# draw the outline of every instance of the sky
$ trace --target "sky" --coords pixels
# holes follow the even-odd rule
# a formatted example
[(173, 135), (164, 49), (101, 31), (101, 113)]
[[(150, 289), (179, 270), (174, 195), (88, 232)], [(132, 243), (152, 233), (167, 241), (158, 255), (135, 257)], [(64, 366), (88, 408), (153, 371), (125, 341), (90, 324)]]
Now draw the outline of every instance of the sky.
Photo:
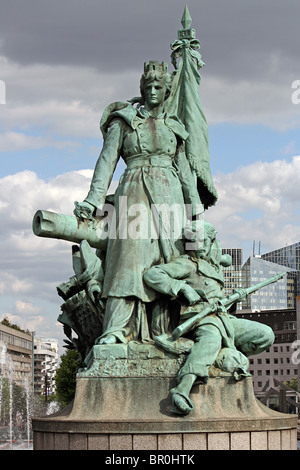
[[(5, 317), (40, 336), (64, 339), (62, 327), (57, 321), (61, 303), (55, 288), (73, 275), (70, 242), (40, 238), (33, 234), (31, 226), (34, 213), (40, 209), (72, 215), (75, 202), (85, 198), (102, 144), (99, 122), (104, 108), (114, 101), (125, 101), (139, 94), (139, 82), (144, 62), (150, 60), (167, 61), (172, 72), (170, 44), (176, 39), (186, 1), (177, 0), (74, 0), (0, 0), (0, 205), (2, 241), (0, 247), (0, 320)], [(200, 97), (208, 123), (211, 170), (219, 196), (217, 204), (205, 213), (205, 219), (214, 224), (223, 248), (243, 248), (244, 262), (253, 252), (253, 241), (262, 253), (300, 241), (299, 209), (300, 195), (300, 0), (189, 0), (187, 4), (192, 18), (192, 25), (200, 42), (202, 58), (206, 65), (201, 71)], [(121, 162), (112, 181), (114, 188), (124, 167)]]

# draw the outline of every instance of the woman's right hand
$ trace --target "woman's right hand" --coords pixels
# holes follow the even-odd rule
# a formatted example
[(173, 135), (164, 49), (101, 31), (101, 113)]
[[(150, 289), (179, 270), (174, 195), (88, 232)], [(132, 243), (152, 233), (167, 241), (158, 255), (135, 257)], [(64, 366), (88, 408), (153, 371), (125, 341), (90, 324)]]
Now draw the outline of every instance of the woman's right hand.
[(75, 208), (73, 212), (75, 216), (83, 220), (85, 219), (92, 220), (93, 216), (94, 208), (94, 206), (89, 203), (85, 201), (81, 202), (83, 203), (77, 203), (79, 202), (75, 201)]

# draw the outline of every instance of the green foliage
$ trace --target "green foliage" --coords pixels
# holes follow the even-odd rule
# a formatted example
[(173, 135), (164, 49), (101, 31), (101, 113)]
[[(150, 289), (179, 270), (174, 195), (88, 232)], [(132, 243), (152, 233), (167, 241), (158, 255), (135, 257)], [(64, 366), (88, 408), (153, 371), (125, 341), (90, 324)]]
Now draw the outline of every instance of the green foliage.
[(287, 385), (293, 389), (293, 390), (297, 391), (298, 389), (298, 377), (296, 376), (294, 377), (289, 381), (285, 383)]
[(62, 406), (66, 406), (74, 399), (76, 386), (76, 375), (79, 368), (84, 365), (81, 363), (79, 354), (77, 350), (71, 350), (71, 349), (61, 356), (61, 361), (60, 366), (57, 371), (55, 377), (56, 385), (56, 389), (57, 399)]
[(2, 321), (0, 323), (4, 325), (5, 326), (9, 327), (18, 331), (26, 333), (31, 334), (29, 330), (28, 329), (26, 330), (22, 329), (16, 324), (11, 323), (8, 319), (7, 317), (4, 317)]
[[(12, 411), (12, 418), (14, 421), (18, 415), (20, 418), (25, 419), (26, 415), (26, 401), (25, 390), (14, 382), (11, 383), (12, 400), (13, 404)], [(9, 380), (6, 378), (2, 378), (0, 380), (1, 398), (2, 396), (1, 405), (0, 413), (1, 411), (0, 419), (0, 423), (7, 425), (9, 421), (10, 407), (10, 401)]]

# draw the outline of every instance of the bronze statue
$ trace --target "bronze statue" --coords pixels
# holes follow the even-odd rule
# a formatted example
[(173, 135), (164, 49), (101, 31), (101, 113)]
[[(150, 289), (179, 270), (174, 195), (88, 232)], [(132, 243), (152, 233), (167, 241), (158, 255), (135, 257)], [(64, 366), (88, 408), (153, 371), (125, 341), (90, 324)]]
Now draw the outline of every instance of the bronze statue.
[[(197, 379), (205, 383), (208, 379), (210, 367), (216, 364), (220, 369), (232, 372), (237, 379), (247, 374), (248, 355), (257, 353), (268, 347), (274, 339), (272, 331), (263, 325), (238, 319), (227, 312), (233, 304), (263, 285), (237, 292), (231, 296), (224, 298), (222, 267), (230, 264), (231, 260), (224, 256), (214, 227), (203, 220), (203, 211), (215, 204), (218, 196), (213, 183), (209, 163), (207, 123), (201, 106), (198, 89), (200, 82), (199, 70), (204, 64), (197, 50), (200, 45), (191, 26), (191, 20), (186, 7), (182, 21), (183, 29), (178, 32), (178, 38), (171, 46), (174, 71), (169, 74), (166, 62), (150, 61), (145, 63), (140, 83), (140, 96), (126, 102), (113, 102), (103, 113), (100, 125), (104, 140), (103, 147), (96, 164), (89, 191), (83, 203), (75, 202), (74, 217), (38, 211), (34, 218), (33, 229), (37, 235), (67, 239), (77, 244), (73, 249), (73, 263), (75, 274), (69, 281), (58, 286), (58, 291), (64, 300), (59, 320), (63, 323), (69, 347), (76, 347), (84, 360), (94, 345), (136, 342), (151, 342), (173, 354), (189, 354), (179, 374), (179, 384), (171, 391), (175, 413), (187, 414), (194, 408), (189, 396), (190, 389)], [(107, 194), (119, 158), (125, 159), (126, 167), (114, 196)], [(72, 330), (79, 337), (73, 339)], [(273, 278), (266, 283), (278, 280)]]

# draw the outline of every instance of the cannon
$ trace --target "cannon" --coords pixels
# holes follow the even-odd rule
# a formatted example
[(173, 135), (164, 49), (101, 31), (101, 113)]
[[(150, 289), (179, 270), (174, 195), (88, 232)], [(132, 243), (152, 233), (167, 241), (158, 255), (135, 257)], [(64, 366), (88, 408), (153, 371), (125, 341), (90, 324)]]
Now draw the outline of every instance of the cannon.
[[(89, 294), (88, 283), (93, 282), (100, 286), (103, 280), (102, 261), (105, 254), (107, 242), (107, 233), (104, 229), (106, 224), (104, 217), (97, 217), (82, 220), (76, 217), (43, 210), (38, 210), (33, 217), (32, 228), (35, 235), (40, 237), (60, 239), (69, 241), (79, 245), (72, 245), (73, 264), (75, 275), (65, 283), (61, 283), (57, 288), (57, 292), (64, 300), (61, 309), (62, 313), (58, 317), (58, 321), (63, 324), (65, 333), (68, 339), (64, 340), (66, 349), (77, 349), (83, 361), (95, 342), (96, 338), (102, 334), (102, 326), (104, 311), (104, 304), (91, 288), (92, 294)], [(72, 331), (76, 332), (77, 338), (73, 337)], [(91, 248), (97, 249), (95, 254)]]
[(43, 210), (38, 210), (33, 217), (32, 228), (35, 235), (40, 237), (60, 239), (80, 244), (82, 240), (86, 240), (92, 248), (95, 248), (101, 250), (106, 250), (107, 240), (107, 233), (104, 229), (105, 226), (104, 217), (94, 217), (92, 221), (87, 219), (82, 220), (76, 217)]

